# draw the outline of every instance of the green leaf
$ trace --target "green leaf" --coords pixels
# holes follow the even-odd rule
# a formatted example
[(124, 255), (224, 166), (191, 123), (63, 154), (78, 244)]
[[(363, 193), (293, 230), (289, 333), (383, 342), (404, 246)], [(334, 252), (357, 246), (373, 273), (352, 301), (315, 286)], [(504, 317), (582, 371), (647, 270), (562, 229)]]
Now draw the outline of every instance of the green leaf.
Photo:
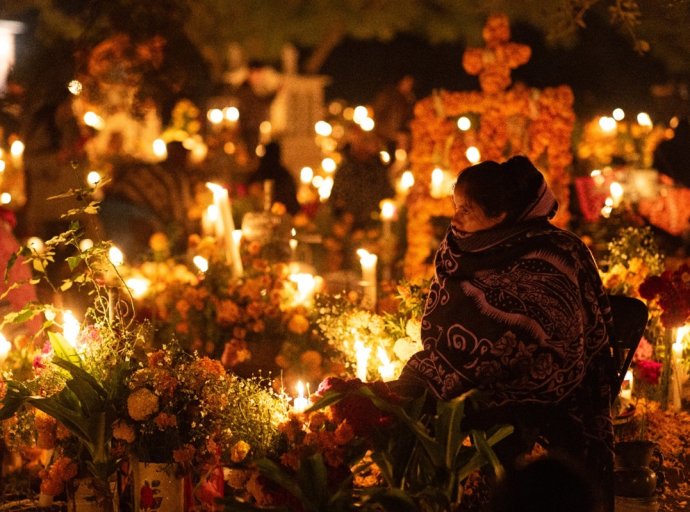
[(255, 461), (256, 466), (263, 475), (279, 485), (302, 502), (304, 498), (302, 491), (295, 481), (279, 466), (269, 459), (264, 458)]
[(462, 440), (465, 436), (461, 429), (461, 425), (464, 415), (465, 397), (458, 397), (448, 402), (440, 401), (437, 404), (436, 438), (445, 446), (445, 467), (452, 468), (453, 461), (457, 452), (461, 446)]
[(75, 349), (70, 345), (62, 334), (50, 331), (48, 335), (50, 343), (56, 357), (66, 361), (70, 361), (81, 362), (81, 358)]
[(496, 475), (499, 480), (503, 478), (505, 471), (501, 463), (493, 450), (487, 441), (486, 437), (486, 433), (482, 431), (472, 430), (470, 433), (474, 444), (479, 452), (492, 466)]
[(412, 498), (407, 492), (400, 489), (388, 488), (375, 488), (371, 489), (364, 489), (361, 493), (367, 497), (367, 503), (378, 504), (382, 506), (383, 510), (401, 512), (418, 512), (420, 509)]
[(109, 395), (103, 387), (93, 376), (83, 369), (68, 360), (56, 356), (53, 359), (53, 364), (63, 368), (69, 372), (73, 381), (83, 382), (86, 386), (87, 385), (103, 400)]
[(46, 268), (46, 264), (42, 259), (34, 258), (32, 261), (32, 265), (34, 270), (38, 272), (45, 273)]
[(338, 392), (332, 391), (327, 391), (320, 399), (308, 408), (305, 412), (312, 412), (329, 406), (334, 404), (341, 400), (344, 396), (344, 394)]
[(73, 284), (72, 280), (68, 279), (65, 279), (61, 285), (60, 288), (61, 291), (65, 291), (70, 289), (71, 288)]
[(17, 260), (18, 256), (17, 252), (13, 252), (10, 256), (6, 264), (6, 267), (4, 275), (4, 281), (7, 283), (9, 279), (9, 273), (11, 269), (14, 265)]
[(297, 482), (302, 491), (304, 497), (303, 502), (306, 510), (313, 509), (315, 512), (322, 509), (328, 501), (327, 470), (321, 453), (316, 453), (308, 457), (305, 457), (300, 460), (300, 466), (297, 475)]
[(78, 256), (70, 256), (66, 258), (65, 259), (68, 264), (70, 271), (74, 271), (75, 268), (81, 263), (82, 259), (82, 257), (77, 255)]

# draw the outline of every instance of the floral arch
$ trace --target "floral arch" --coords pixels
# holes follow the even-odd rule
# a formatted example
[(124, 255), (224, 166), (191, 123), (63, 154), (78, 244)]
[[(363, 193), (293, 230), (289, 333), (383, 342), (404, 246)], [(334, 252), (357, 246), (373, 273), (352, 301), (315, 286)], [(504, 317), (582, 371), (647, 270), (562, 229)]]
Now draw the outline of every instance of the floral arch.
[[(432, 173), (437, 167), (453, 180), (461, 170), (469, 165), (468, 148), (477, 148), (482, 160), (492, 159), (501, 161), (515, 154), (523, 154), (529, 157), (545, 175), (561, 205), (554, 222), (562, 227), (568, 223), (569, 176), (568, 168), (572, 161), (571, 138), (574, 123), (573, 94), (568, 85), (540, 90), (519, 84), (510, 87), (512, 69), (527, 62), (532, 54), (529, 46), (510, 42), (510, 28), (506, 15), (494, 15), (488, 19), (482, 34), (487, 48), (468, 48), (463, 55), (463, 67), (470, 75), (478, 75), (481, 90), (460, 92), (438, 91), (415, 105), (415, 116), (411, 123), (412, 145), (410, 160), (415, 183), (407, 199), (408, 216), (407, 241), (404, 270), (406, 278), (428, 277), (432, 271), (430, 258), (435, 252), (433, 217), (451, 217), (450, 187), (446, 187), (445, 193), (432, 195)], [(466, 117), (472, 126), (459, 128), (458, 119)]]

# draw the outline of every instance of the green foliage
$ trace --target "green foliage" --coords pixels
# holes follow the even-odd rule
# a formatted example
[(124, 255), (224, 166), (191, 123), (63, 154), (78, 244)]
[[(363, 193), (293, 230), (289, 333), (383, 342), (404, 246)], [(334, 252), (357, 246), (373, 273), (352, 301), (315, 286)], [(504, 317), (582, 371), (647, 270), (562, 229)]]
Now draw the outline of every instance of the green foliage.
[[(365, 446), (369, 447), (370, 462), (362, 460), (363, 452), (349, 462), (350, 472), (342, 477), (335, 488), (327, 479), (329, 469), (320, 453), (309, 453), (302, 457), (297, 472), (291, 473), (279, 464), (267, 458), (254, 462), (260, 473), (291, 496), (293, 501), (287, 500), (286, 508), (269, 508), (275, 510), (290, 510), (289, 504), (298, 502), (304, 511), (313, 512), (365, 510), (375, 511), (388, 510), (442, 512), (454, 510), (462, 500), (463, 482), (471, 472), (489, 463), (500, 479), (504, 470), (491, 447), (512, 433), (513, 427), (502, 425), (485, 432), (476, 430), (464, 431), (462, 425), (467, 408), (477, 393), (472, 391), (448, 402), (436, 402), (436, 413), (430, 418), (424, 412), (426, 396), (399, 405), (379, 397), (370, 387), (363, 386), (347, 393), (327, 392), (306, 414), (338, 404), (342, 399), (355, 397), (370, 400), (378, 409), (395, 418), (394, 425), (376, 431), (373, 438)], [(380, 469), (384, 484), (373, 487), (354, 487), (354, 478), (368, 469), (374, 462)], [(263, 510), (267, 509), (231, 498), (224, 501), (226, 511)]]

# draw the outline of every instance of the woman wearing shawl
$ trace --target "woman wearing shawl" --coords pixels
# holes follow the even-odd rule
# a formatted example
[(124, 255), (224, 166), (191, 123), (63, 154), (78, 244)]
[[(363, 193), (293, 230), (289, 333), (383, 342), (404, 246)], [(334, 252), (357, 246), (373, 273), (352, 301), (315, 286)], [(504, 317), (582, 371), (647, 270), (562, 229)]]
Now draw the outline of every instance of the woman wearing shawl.
[[(516, 156), (501, 164), (489, 160), (468, 168), (459, 174), (454, 191), (455, 214), (435, 257), (435, 272), (422, 321), (423, 350), (412, 357), (404, 369), (396, 388), (406, 395), (428, 390), (439, 399), (450, 399), (472, 389), (480, 389), (485, 405), (469, 421), (475, 426), (486, 428), (498, 423), (515, 424), (511, 457), (530, 447), (537, 438), (552, 452), (560, 452), (576, 458), (610, 483), (613, 441), (609, 386), (614, 372), (606, 329), (612, 318), (592, 254), (578, 237), (549, 223), (558, 206), (543, 177), (526, 157)], [(610, 495), (608, 483), (602, 491)]]

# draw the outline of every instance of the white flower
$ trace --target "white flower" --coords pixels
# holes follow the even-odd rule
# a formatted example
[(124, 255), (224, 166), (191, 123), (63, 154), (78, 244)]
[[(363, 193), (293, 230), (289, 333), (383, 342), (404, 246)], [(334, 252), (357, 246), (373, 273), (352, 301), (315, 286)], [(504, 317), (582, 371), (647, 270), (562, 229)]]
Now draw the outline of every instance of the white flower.
[(416, 341), (408, 337), (404, 337), (406, 338), (401, 338), (396, 341), (393, 347), (393, 351), (397, 358), (403, 361), (406, 361), (410, 359), (410, 357), (423, 349), (421, 342)]
[(406, 332), (407, 336), (411, 338), (414, 341), (421, 343), (421, 319), (409, 319), (406, 324)]

